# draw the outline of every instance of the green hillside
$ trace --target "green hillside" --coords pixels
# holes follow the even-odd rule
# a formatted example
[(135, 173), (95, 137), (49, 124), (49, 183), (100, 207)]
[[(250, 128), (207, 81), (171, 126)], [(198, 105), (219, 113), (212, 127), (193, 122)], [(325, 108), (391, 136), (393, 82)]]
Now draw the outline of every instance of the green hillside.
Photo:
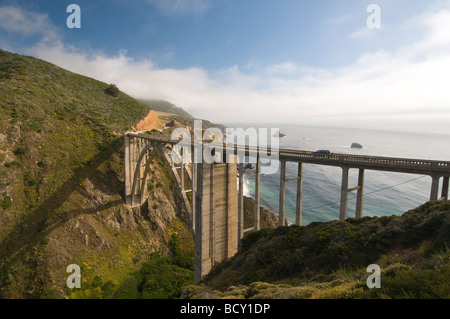
[[(38, 59), (0, 51), (0, 298), (95, 298), (111, 296), (156, 252), (165, 255), (171, 252), (170, 241), (174, 232), (181, 236), (183, 249), (190, 252), (193, 248), (193, 240), (173, 182), (161, 158), (154, 154), (149, 185), (149, 201), (140, 209), (131, 210), (123, 204), (123, 133), (147, 115), (150, 108), (121, 92), (116, 95), (106, 90), (111, 85), (70, 72)], [(79, 264), (83, 273), (81, 290), (68, 290), (65, 281), (68, 275), (66, 269), (69, 264)]]
[[(12, 221), (17, 221), (32, 214), (40, 206), (56, 196), (56, 191), (67, 181), (102, 159), (104, 152), (114, 148), (117, 137), (112, 133), (124, 131), (148, 113), (149, 108), (122, 93), (116, 98), (105, 93), (107, 84), (69, 72), (47, 62), (6, 52), (0, 50), (0, 195), (0, 200), (3, 204), (3, 211), (0, 215), (0, 240), (3, 240), (11, 229)], [(76, 185), (67, 185), (69, 191)]]
[[(198, 298), (206, 295), (218, 298), (390, 298), (450, 298), (450, 202), (435, 202), (427, 203), (400, 216), (373, 218), (369, 217), (324, 223), (315, 223), (302, 227), (296, 226), (273, 229), (265, 229), (250, 234), (244, 238), (241, 251), (233, 258), (213, 268), (201, 286), (192, 286), (185, 290), (184, 298)], [(373, 263), (381, 267), (381, 289), (369, 289), (366, 284), (368, 274), (365, 269)]]

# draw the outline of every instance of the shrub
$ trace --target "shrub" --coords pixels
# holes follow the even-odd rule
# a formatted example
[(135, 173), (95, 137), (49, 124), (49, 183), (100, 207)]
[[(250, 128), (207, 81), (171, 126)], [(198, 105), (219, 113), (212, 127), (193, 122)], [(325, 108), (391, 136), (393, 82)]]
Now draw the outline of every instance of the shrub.
[(33, 186), (37, 185), (38, 184), (38, 180), (35, 178), (33, 178), (27, 181), (28, 186), (32, 187)]
[(272, 230), (268, 228), (264, 228), (256, 232), (252, 232), (246, 235), (242, 240), (242, 242), (241, 251), (245, 251), (249, 249), (253, 244), (257, 242), (260, 238), (268, 236), (272, 231)]
[(29, 151), (29, 148), (25, 146), (19, 146), (21, 147), (17, 147), (13, 152), (13, 154), (19, 157), (21, 157)]
[(110, 86), (109, 87), (105, 89), (105, 93), (106, 93), (114, 97), (118, 97), (120, 91), (115, 84), (110, 84)]
[(6, 196), (5, 196), (2, 201), (1, 203), (1, 207), (5, 210), (10, 209), (12, 205), (12, 201), (10, 197)]
[(180, 267), (185, 269), (194, 270), (193, 260), (193, 256), (190, 251), (183, 250), (181, 246), (182, 239), (179, 235), (174, 233), (171, 237), (170, 243), (171, 249), (173, 254), (172, 263)]
[(4, 163), (4, 166), (8, 168), (13, 167), (20, 167), (21, 165), (18, 161), (14, 160), (14, 161)]
[(160, 259), (154, 259), (143, 265), (142, 269), (137, 277), (141, 279), (140, 284), (138, 288), (141, 293), (141, 298), (146, 299), (166, 299), (179, 298), (184, 287), (193, 283), (193, 273), (191, 270), (185, 269), (171, 263), (169, 258), (164, 258)]

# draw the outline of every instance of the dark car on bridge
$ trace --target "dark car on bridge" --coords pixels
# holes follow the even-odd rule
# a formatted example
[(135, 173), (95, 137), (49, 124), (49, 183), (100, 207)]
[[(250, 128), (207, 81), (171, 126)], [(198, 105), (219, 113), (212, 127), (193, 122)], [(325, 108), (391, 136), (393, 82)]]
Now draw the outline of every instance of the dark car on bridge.
[(312, 152), (312, 154), (319, 155), (331, 155), (332, 153), (328, 150), (317, 150), (319, 151)]

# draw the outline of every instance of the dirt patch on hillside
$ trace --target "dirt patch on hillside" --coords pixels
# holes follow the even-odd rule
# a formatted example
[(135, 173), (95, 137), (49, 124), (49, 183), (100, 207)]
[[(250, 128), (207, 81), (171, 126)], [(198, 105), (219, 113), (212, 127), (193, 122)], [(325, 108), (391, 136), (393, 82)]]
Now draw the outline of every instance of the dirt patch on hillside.
[(151, 110), (145, 118), (143, 119), (136, 125), (135, 129), (138, 131), (149, 131), (155, 129), (162, 129), (163, 125), (159, 119), (155, 111)]

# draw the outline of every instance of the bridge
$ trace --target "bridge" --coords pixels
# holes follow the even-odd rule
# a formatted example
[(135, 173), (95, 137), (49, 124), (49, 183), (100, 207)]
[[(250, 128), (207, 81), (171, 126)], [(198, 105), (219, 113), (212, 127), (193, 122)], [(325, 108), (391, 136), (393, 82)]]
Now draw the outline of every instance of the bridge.
[[(302, 225), (303, 164), (314, 164), (341, 167), (342, 175), (339, 221), (347, 219), (348, 193), (357, 191), (355, 219), (363, 217), (364, 181), (365, 170), (372, 170), (427, 175), (431, 177), (430, 200), (448, 199), (450, 168), (450, 162), (429, 160), (345, 154), (324, 155), (300, 150), (276, 149), (223, 144), (221, 161), (208, 164), (203, 161), (196, 163), (196, 144), (187, 145), (191, 150), (188, 161), (173, 161), (172, 154), (182, 157), (182, 151), (173, 152), (174, 148), (180, 141), (162, 137), (153, 136), (140, 132), (129, 132), (124, 135), (125, 152), (124, 160), (126, 204), (132, 207), (138, 207), (144, 204), (147, 198), (147, 182), (150, 162), (150, 151), (157, 150), (171, 169), (188, 215), (195, 242), (194, 271), (195, 282), (199, 282), (209, 271), (213, 265), (233, 256), (237, 252), (244, 234), (251, 231), (260, 229), (260, 189), (261, 159), (277, 157), (280, 166), (279, 226), (287, 225), (285, 207), (286, 182), (297, 180), (296, 209), (295, 225)], [(243, 175), (250, 172), (255, 173), (255, 206), (253, 227), (244, 230), (243, 183)], [(297, 177), (286, 178), (286, 165), (290, 161), (298, 164)], [(349, 188), (349, 173), (351, 169), (358, 169), (358, 185)], [(244, 167), (243, 156), (256, 158), (255, 168)], [(201, 153), (209, 143), (200, 144)], [(441, 178), (443, 179), (441, 193), (439, 198), (439, 187)], [(185, 189), (188, 184), (191, 189)]]

